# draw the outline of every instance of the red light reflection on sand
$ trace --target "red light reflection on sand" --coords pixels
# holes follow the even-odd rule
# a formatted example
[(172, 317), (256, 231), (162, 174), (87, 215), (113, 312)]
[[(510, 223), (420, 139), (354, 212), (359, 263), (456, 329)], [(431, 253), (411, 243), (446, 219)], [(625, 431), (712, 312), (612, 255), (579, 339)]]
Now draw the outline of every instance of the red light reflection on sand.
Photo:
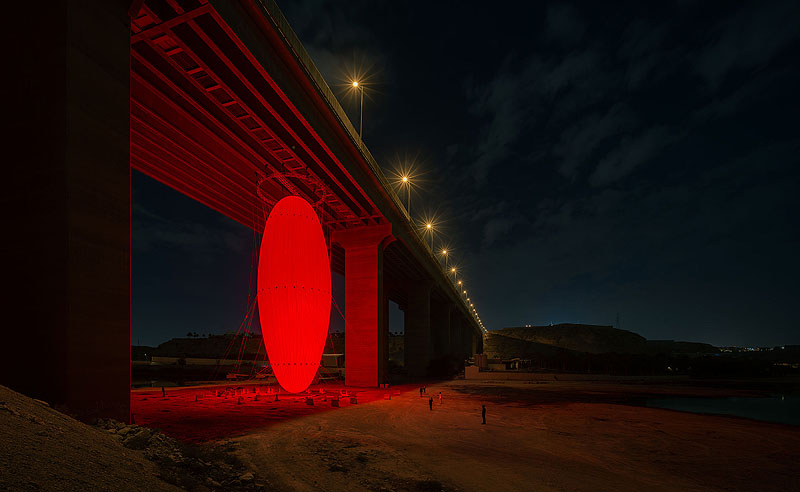
[[(276, 386), (242, 384), (238, 385), (166, 388), (166, 397), (162, 397), (160, 388), (132, 390), (131, 395), (131, 406), (135, 424), (158, 429), (166, 435), (188, 442), (203, 442), (245, 434), (251, 430), (265, 427), (289, 419), (326, 411), (345, 411), (353, 405), (348, 398), (356, 396), (358, 405), (367, 404), (376, 400), (384, 400), (387, 394), (395, 395), (417, 388), (417, 386), (400, 386), (389, 389), (347, 390), (347, 396), (341, 395), (342, 385), (325, 385), (313, 386), (308, 394), (292, 395), (281, 392), (276, 403), (275, 398)], [(331, 407), (331, 400), (338, 396), (339, 408)], [(306, 396), (313, 398), (314, 405), (307, 405)]]

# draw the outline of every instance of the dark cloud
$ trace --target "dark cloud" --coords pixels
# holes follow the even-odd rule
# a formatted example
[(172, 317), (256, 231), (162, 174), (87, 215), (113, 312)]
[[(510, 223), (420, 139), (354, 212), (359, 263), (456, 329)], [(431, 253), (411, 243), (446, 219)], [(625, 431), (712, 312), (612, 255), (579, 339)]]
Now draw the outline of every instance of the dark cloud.
[(610, 107), (604, 114), (592, 113), (574, 124), (567, 126), (560, 136), (559, 142), (553, 147), (553, 154), (561, 159), (558, 169), (565, 177), (573, 178), (578, 170), (589, 162), (590, 157), (601, 143), (610, 137), (614, 137), (627, 130), (631, 129), (636, 122), (636, 117), (631, 109), (625, 104), (617, 103)]
[(575, 8), (565, 3), (557, 3), (549, 6), (547, 10), (546, 27), (545, 34), (547, 39), (556, 41), (566, 45), (573, 45), (581, 40), (586, 30), (586, 26)]
[(732, 70), (757, 68), (768, 62), (789, 43), (797, 40), (800, 33), (797, 22), (800, 15), (800, 3), (791, 1), (752, 3), (736, 10), (711, 27), (710, 32), (710, 42), (698, 55), (695, 62), (698, 71), (713, 88), (719, 86), (727, 74)]
[(150, 211), (141, 204), (134, 204), (132, 210), (133, 232), (136, 238), (133, 244), (135, 248), (143, 251), (162, 250), (191, 250), (193, 254), (205, 261), (211, 261), (219, 255), (233, 254), (240, 255), (250, 250), (252, 246), (252, 234), (231, 223), (225, 223), (221, 220), (214, 223), (191, 221), (178, 221), (173, 218), (166, 218)]
[(618, 146), (601, 160), (588, 178), (590, 185), (597, 186), (607, 185), (629, 174), (637, 167), (645, 163), (660, 153), (674, 138), (665, 127), (659, 126), (644, 130), (636, 135), (627, 135), (622, 138)]

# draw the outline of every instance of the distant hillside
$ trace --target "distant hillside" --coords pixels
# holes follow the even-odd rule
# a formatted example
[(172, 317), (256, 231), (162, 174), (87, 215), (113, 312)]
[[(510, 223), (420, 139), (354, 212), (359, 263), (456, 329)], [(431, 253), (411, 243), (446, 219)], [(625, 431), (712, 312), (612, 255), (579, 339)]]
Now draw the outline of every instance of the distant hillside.
[[(227, 358), (237, 359), (242, 348), (242, 337), (230, 333), (222, 335), (211, 335), (207, 337), (191, 338), (174, 338), (162, 343), (157, 348), (141, 346), (132, 346), (132, 354), (137, 357), (132, 360), (146, 360), (145, 354), (152, 356), (204, 358), (216, 359), (225, 357), (227, 352)], [(263, 358), (265, 350), (262, 339), (260, 334), (252, 334), (247, 338), (245, 346), (241, 354), (244, 359), (253, 359), (257, 354)], [(329, 353), (344, 353), (344, 335), (334, 333), (327, 337), (324, 352)]]
[(490, 358), (508, 359), (519, 358), (530, 359), (545, 356), (554, 356), (561, 352), (567, 352), (567, 350), (556, 346), (536, 342), (532, 342), (520, 339), (502, 335), (497, 332), (489, 332), (485, 338), (484, 343), (484, 353)]
[(688, 342), (669, 340), (647, 340), (648, 352), (652, 353), (679, 354), (705, 354), (720, 353), (719, 349), (709, 344), (694, 342)]
[[(227, 354), (229, 358), (236, 358), (240, 351), (242, 343), (242, 336), (235, 337), (231, 334), (224, 335), (213, 335), (206, 338), (174, 338), (161, 344), (152, 351), (152, 355), (172, 357), (223, 358)], [(252, 359), (259, 351), (263, 356), (263, 346), (261, 336), (248, 337), (243, 353), (243, 357)]]
[(600, 353), (610, 353), (610, 352), (635, 354), (648, 352), (647, 339), (637, 334), (629, 331), (616, 329), (611, 326), (575, 324), (559, 324), (555, 325), (507, 328), (492, 333), (506, 337), (572, 350), (577, 352)]

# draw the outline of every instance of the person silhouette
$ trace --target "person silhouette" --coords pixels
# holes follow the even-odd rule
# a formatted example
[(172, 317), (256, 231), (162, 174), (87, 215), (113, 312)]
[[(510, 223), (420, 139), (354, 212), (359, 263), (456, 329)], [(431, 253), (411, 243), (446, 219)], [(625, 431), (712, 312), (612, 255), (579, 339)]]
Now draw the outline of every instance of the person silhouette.
[(482, 405), (482, 424), (486, 424), (486, 409), (485, 405)]
[(433, 398), (431, 396), (429, 399), (429, 409), (432, 411), (433, 402)]

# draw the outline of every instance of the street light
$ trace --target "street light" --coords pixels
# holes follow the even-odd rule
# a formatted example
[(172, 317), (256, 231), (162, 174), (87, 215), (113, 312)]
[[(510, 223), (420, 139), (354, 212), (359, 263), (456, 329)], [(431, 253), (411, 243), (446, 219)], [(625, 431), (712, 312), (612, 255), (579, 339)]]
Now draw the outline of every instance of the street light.
[(363, 104), (364, 90), (363, 85), (360, 85), (358, 81), (352, 81), (352, 85), (354, 89), (361, 92), (360, 99), (360, 117), (359, 138), (363, 141)]
[(410, 192), (411, 186), (410, 179), (408, 175), (403, 175), (401, 178), (401, 184), (407, 188), (407, 198), (406, 209), (410, 218)]
[(434, 230), (432, 222), (428, 221), (425, 225), (426, 229), (425, 230), (430, 233), (431, 238), (431, 242), (430, 245), (432, 251), (434, 242), (433, 234)]

